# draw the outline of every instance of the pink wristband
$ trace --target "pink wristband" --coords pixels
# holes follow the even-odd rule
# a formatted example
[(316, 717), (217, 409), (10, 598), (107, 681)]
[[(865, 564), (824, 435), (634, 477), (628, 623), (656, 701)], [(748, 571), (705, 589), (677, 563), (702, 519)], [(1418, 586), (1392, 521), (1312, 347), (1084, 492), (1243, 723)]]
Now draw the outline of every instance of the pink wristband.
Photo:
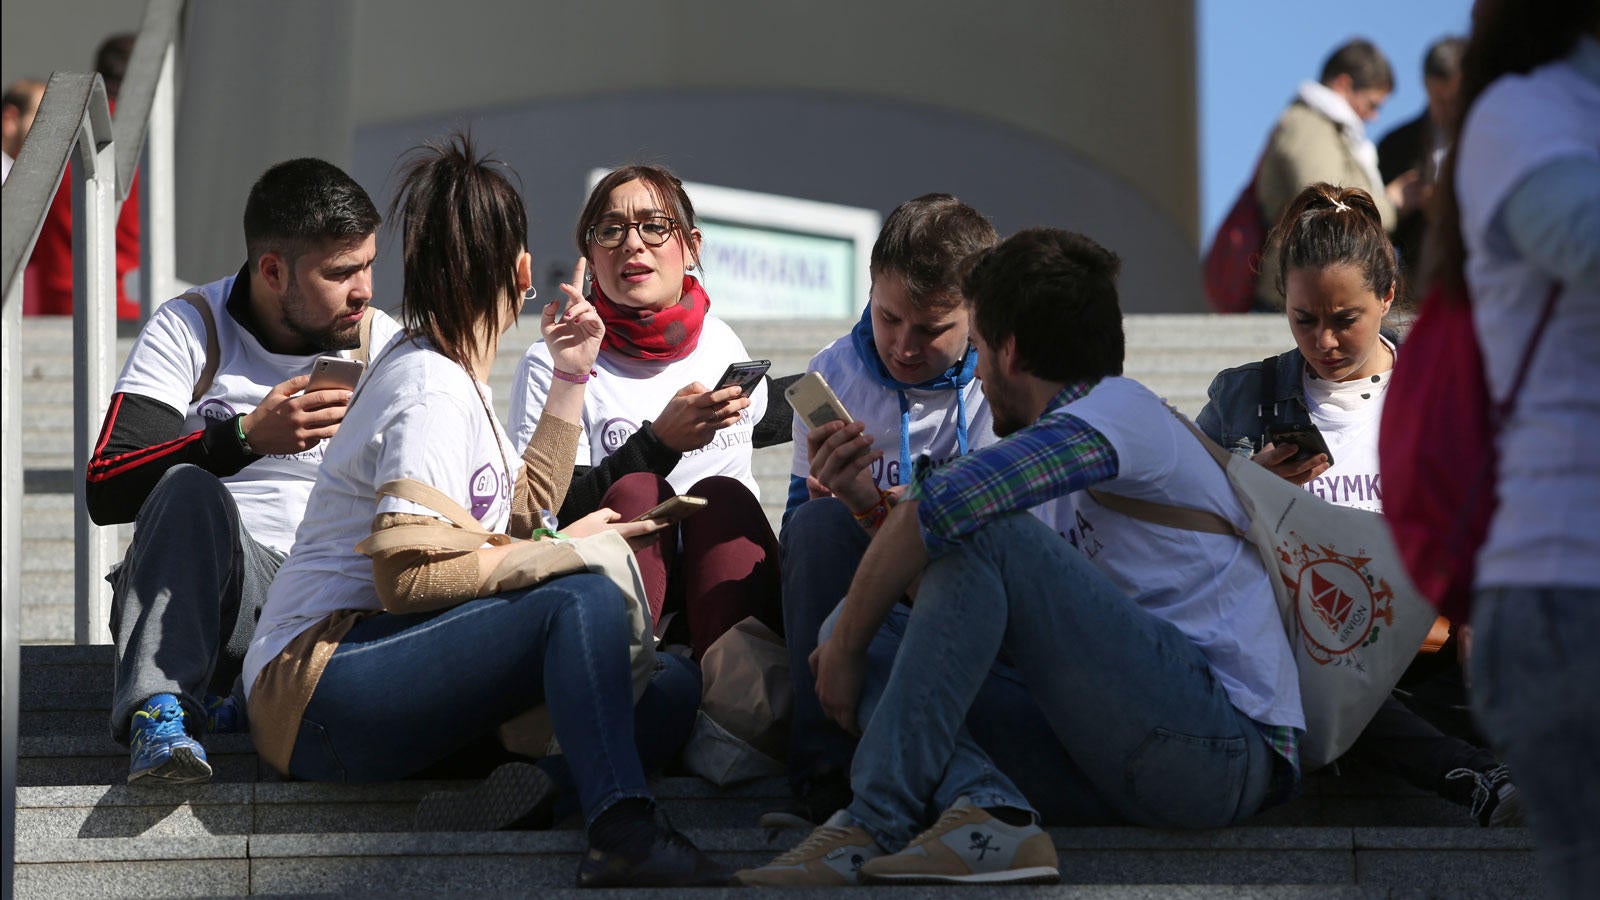
[(575, 384), (584, 384), (597, 374), (596, 370), (592, 370), (586, 374), (578, 375), (566, 372), (560, 369), (552, 368), (553, 374), (556, 379)]

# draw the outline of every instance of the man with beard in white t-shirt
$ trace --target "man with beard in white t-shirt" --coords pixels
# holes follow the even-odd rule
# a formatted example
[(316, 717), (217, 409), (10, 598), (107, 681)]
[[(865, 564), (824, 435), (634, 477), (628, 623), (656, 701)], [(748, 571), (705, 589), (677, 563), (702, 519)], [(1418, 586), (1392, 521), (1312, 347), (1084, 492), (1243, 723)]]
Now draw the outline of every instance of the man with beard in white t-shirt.
[(290, 548), (321, 461), (321, 442), (336, 432), (352, 392), (345, 388), (306, 391), (318, 355), (354, 356), (387, 342), (399, 330), (391, 318), (369, 306), (379, 212), (359, 184), (327, 161), (305, 158), (273, 165), (251, 188), (243, 219), (248, 260), (238, 273), (202, 286), (161, 307), (141, 331), (119, 377), (85, 477), (90, 516), (100, 525), (136, 521), (135, 537), (123, 561), (108, 578), (114, 589), (109, 623), (117, 649), (110, 731), (131, 749), (129, 783), (206, 782), (213, 773), (196, 734), (246, 728), (238, 675), (269, 583)]

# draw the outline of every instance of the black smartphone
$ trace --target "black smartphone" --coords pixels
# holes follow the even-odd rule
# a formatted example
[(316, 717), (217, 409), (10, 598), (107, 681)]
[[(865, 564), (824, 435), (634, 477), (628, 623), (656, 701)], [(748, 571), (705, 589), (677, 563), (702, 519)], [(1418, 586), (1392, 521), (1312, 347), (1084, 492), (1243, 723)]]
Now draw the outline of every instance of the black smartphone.
[(751, 360), (730, 364), (716, 384), (714, 391), (737, 385), (741, 387), (743, 396), (750, 397), (771, 366), (771, 360)]
[(1280, 423), (1267, 425), (1264, 436), (1267, 442), (1280, 446), (1286, 443), (1297, 445), (1298, 451), (1289, 461), (1301, 462), (1319, 454), (1325, 455), (1330, 466), (1333, 464), (1333, 456), (1318, 428), (1312, 423), (1301, 424)]

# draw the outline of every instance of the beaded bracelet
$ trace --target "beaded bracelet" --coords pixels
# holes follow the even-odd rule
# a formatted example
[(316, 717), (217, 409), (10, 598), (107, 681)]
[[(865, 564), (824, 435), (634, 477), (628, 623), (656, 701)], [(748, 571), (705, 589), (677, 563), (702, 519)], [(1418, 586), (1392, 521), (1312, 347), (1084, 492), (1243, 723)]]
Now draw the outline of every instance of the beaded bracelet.
[(595, 370), (591, 369), (587, 374), (573, 374), (553, 367), (552, 371), (555, 378), (562, 381), (575, 384), (584, 384), (599, 373)]
[(890, 492), (880, 489), (877, 503), (867, 511), (853, 514), (859, 525), (870, 533), (880, 527), (886, 519), (890, 508), (894, 505), (895, 497)]

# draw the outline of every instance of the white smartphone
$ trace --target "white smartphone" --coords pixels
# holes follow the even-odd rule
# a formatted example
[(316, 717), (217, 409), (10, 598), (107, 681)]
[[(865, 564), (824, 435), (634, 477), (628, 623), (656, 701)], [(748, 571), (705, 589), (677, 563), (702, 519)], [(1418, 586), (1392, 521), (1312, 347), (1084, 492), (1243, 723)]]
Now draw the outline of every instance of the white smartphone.
[(676, 522), (707, 507), (708, 499), (690, 495), (678, 495), (667, 500), (637, 517), (634, 521), (657, 520), (667, 522)]
[(310, 380), (305, 390), (309, 392), (334, 389), (354, 390), (366, 366), (365, 362), (334, 356), (319, 356), (313, 363)]
[(821, 374), (813, 371), (807, 373), (787, 388), (785, 393), (795, 413), (813, 429), (836, 419), (850, 425), (854, 420), (831, 389)]

